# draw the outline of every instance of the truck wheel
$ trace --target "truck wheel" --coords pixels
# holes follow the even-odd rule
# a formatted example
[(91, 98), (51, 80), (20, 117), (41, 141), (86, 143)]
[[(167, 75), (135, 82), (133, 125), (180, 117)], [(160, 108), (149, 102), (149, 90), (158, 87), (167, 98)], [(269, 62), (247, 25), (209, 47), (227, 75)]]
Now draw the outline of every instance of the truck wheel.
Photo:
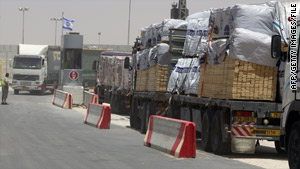
[(220, 113), (222, 112), (218, 111), (214, 114), (212, 121), (211, 132), (211, 140), (212, 150), (215, 154), (220, 155), (222, 155), (226, 153), (230, 150), (230, 143), (224, 142), (223, 141), (222, 136), (221, 121), (220, 117)]
[(143, 107), (141, 119), (141, 127), (140, 132), (141, 134), (145, 134), (147, 129), (146, 123), (147, 119), (146, 121), (147, 117), (147, 108), (148, 102), (144, 102), (143, 105)]
[(45, 91), (45, 89), (43, 87), (40, 92), (39, 90), (39, 94), (41, 95), (44, 95)]
[(293, 126), (289, 137), (288, 146), (288, 157), (289, 167), (292, 169), (298, 169), (300, 166), (300, 156), (299, 158), (300, 150), (300, 122), (296, 122)]
[(19, 90), (15, 89), (14, 90), (14, 94), (19, 94)]
[(131, 128), (135, 128), (134, 129), (136, 128), (136, 124), (138, 119), (136, 113), (137, 110), (136, 101), (135, 99), (132, 99), (130, 113), (130, 124)]
[(274, 141), (276, 151), (278, 152), (276, 153), (282, 154), (286, 154), (287, 152), (283, 149), (282, 149), (280, 145), (280, 141)]
[(202, 146), (205, 151), (210, 152), (211, 152), (212, 149), (211, 144), (211, 116), (212, 112), (211, 110), (207, 110), (204, 114), (203, 116), (202, 123), (202, 132), (201, 136), (202, 140)]

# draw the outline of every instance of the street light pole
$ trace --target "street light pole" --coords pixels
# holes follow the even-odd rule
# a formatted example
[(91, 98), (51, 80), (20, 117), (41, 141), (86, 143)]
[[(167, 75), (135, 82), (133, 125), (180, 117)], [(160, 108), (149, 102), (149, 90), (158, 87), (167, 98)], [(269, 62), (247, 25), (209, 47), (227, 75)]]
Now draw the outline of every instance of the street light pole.
[(100, 40), (101, 32), (98, 32), (99, 38), (99, 49), (100, 47)]
[(57, 21), (61, 21), (63, 19), (61, 18), (50, 18), (50, 21), (55, 21), (55, 47), (56, 45), (57, 31)]
[(129, 12), (128, 25), (128, 33), (127, 46), (129, 46), (130, 30), (130, 24), (131, 10), (131, 0), (129, 0)]
[(19, 7), (19, 11), (22, 11), (23, 15), (23, 22), (22, 35), (22, 44), (24, 44), (24, 23), (25, 15), (25, 11), (28, 11), (30, 9), (27, 7)]

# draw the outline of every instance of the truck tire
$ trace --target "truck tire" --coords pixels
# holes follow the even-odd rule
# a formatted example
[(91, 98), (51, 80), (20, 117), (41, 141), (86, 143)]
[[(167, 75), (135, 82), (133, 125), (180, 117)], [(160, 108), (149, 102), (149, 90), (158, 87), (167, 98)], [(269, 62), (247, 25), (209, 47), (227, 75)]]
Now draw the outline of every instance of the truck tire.
[(141, 118), (141, 124), (140, 133), (142, 134), (146, 134), (147, 126), (146, 127), (147, 115), (147, 108), (148, 102), (144, 102), (143, 104), (143, 108)]
[(14, 90), (14, 94), (17, 94), (15, 95), (19, 94), (19, 90), (15, 89)]
[(288, 160), (290, 169), (299, 169), (300, 167), (300, 156), (299, 158), (300, 150), (300, 123), (299, 121), (295, 123), (294, 123), (291, 130), (289, 137), (288, 146)]
[(201, 136), (202, 142), (202, 146), (204, 150), (205, 151), (210, 152), (212, 151), (211, 142), (211, 117), (213, 112), (211, 110), (207, 110), (207, 112), (206, 110), (203, 116), (202, 123), (202, 132)]
[(287, 153), (286, 150), (282, 149), (280, 145), (280, 141), (274, 141), (275, 148), (278, 154), (286, 154)]
[(42, 88), (40, 92), (39, 90), (39, 93), (40, 95), (44, 95), (45, 91), (45, 88)]
[(220, 119), (221, 113), (220, 111), (216, 111), (214, 115), (212, 120), (211, 133), (211, 138), (212, 152), (213, 150), (214, 154), (221, 155), (226, 154), (229, 152), (230, 148), (230, 143), (226, 142), (223, 142), (222, 136), (221, 121), (221, 117)]
[(137, 121), (138, 120), (136, 112), (137, 112), (136, 100), (134, 99), (132, 99), (130, 111), (130, 126), (131, 128), (136, 129)]
[(155, 113), (155, 103), (151, 102), (148, 102), (147, 106), (146, 117), (147, 117), (146, 120), (146, 131), (148, 128), (149, 120), (151, 115), (155, 115), (156, 111)]

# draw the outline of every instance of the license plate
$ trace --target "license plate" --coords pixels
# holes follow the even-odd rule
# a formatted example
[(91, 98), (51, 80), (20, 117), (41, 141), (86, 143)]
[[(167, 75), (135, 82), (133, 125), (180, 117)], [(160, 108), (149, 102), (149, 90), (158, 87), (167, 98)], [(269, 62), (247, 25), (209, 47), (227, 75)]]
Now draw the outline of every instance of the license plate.
[(255, 117), (236, 117), (237, 119), (237, 121), (248, 122), (255, 122)]
[(23, 90), (29, 90), (29, 88), (27, 87), (23, 87)]
[(280, 130), (263, 129), (262, 129), (250, 129), (250, 131), (252, 135), (261, 136), (280, 136)]
[(271, 113), (271, 117), (274, 118), (280, 118), (281, 117), (281, 113)]

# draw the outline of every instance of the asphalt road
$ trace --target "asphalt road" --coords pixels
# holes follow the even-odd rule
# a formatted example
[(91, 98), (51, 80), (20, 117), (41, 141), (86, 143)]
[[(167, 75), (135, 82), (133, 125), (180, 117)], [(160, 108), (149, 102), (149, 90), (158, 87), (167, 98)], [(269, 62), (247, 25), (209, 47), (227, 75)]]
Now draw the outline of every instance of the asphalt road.
[(138, 132), (129, 128), (111, 124), (111, 129), (107, 130), (100, 130), (88, 125), (83, 124), (84, 114), (74, 110), (68, 110), (62, 109), (51, 104), (52, 95), (41, 96), (25, 94), (15, 95), (9, 92), (8, 105), (0, 105), (0, 168), (5, 169), (100, 169), (180, 169), (184, 168), (207, 169), (254, 169), (260, 167), (254, 166), (225, 157), (217, 156), (198, 150), (196, 158), (190, 159), (180, 159), (172, 157), (153, 149), (143, 146), (143, 142), (144, 136)]

